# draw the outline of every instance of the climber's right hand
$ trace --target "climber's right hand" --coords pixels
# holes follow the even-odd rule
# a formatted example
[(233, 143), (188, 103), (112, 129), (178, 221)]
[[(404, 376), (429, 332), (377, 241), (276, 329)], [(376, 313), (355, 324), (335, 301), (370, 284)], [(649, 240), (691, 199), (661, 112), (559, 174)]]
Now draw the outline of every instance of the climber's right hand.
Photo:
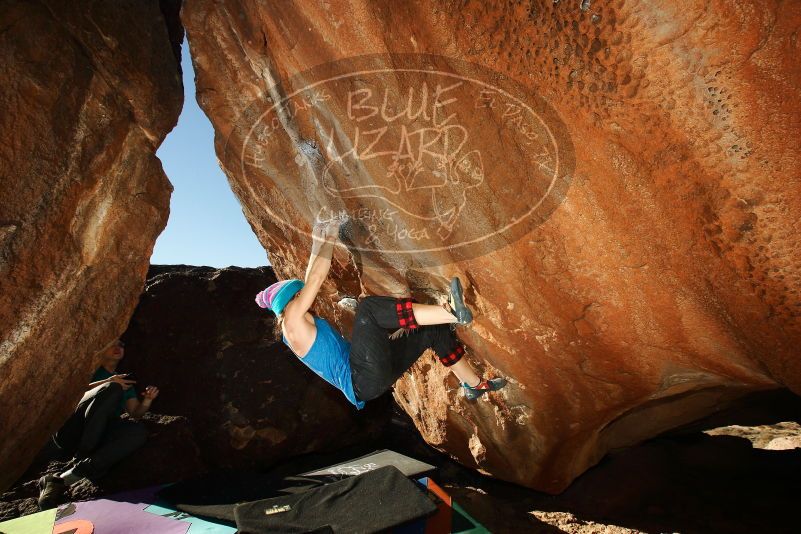
[(339, 229), (342, 224), (342, 219), (332, 219), (325, 221), (321, 221), (314, 224), (312, 231), (312, 237), (318, 240), (325, 241), (336, 241), (339, 233)]
[(335, 241), (339, 238), (339, 230), (343, 223), (343, 219), (334, 219), (329, 222), (325, 229), (325, 235), (328, 240)]

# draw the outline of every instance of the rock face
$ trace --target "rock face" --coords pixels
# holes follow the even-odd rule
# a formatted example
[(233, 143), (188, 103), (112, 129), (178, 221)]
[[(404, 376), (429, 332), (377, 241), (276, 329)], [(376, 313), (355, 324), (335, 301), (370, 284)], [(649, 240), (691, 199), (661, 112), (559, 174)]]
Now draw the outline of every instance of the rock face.
[(82, 392), (93, 365), (93, 355), (123, 331), (141, 291), (155, 239), (166, 224), (171, 187), (154, 152), (176, 122), (183, 101), (177, 49), (183, 34), (177, 22), (177, 2), (151, 0), (139, 2), (53, 2), (3, 2), (0, 11), (3, 29), (0, 40), (4, 80), (0, 89), (0, 173), (0, 431), (0, 489), (10, 485), (48, 437), (66, 418)]
[(211, 467), (264, 467), (280, 459), (309, 452), (335, 450), (376, 436), (388, 420), (390, 396), (358, 412), (339, 391), (314, 376), (273, 334), (273, 314), (259, 308), (253, 300), (256, 293), (276, 280), (272, 270), (231, 268), (219, 270), (207, 267), (153, 266), (139, 304), (124, 337), (127, 352), (120, 368), (132, 372), (141, 387), (151, 384), (158, 386), (161, 392), (152, 408), (160, 413), (187, 417), (205, 464)]
[(461, 335), (479, 369), (511, 377), (507, 389), (473, 405), (460, 398), (454, 381), (427, 355), (394, 391), (430, 444), (494, 476), (552, 492), (560, 491), (608, 451), (637, 442), (714, 411), (745, 392), (784, 385), (801, 394), (801, 273), (799, 167), (801, 66), (800, 5), (752, 1), (713, 8), (702, 2), (477, 2), (291, 2), (277, 9), (269, 4), (188, 0), (181, 9), (197, 73), (198, 100), (217, 130), (217, 153), (249, 220), (281, 278), (303, 275), (310, 241), (306, 236), (313, 220), (345, 213), (355, 222), (349, 250), (339, 249), (318, 311), (347, 330), (349, 318), (331, 304), (343, 295), (411, 293), (425, 299), (441, 292), (450, 276), (461, 275), (477, 320)]

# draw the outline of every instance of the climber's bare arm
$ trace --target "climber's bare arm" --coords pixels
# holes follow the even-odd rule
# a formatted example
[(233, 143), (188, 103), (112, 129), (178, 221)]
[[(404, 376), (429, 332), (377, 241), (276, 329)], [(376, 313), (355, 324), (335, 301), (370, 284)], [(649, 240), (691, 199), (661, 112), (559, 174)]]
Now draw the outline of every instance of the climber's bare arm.
[(331, 268), (331, 258), (334, 252), (334, 246), (336, 242), (340, 224), (336, 222), (332, 222), (323, 226), (316, 226), (312, 232), (312, 249), (306, 274), (305, 284), (296, 297), (291, 300), (284, 309), (284, 323), (286, 330), (303, 329), (309, 322), (303, 318), (311, 307)]
[(304, 282), (308, 285), (312, 276), (327, 278), (331, 263), (333, 248), (337, 238), (341, 221), (333, 220), (315, 224), (312, 230), (312, 247)]

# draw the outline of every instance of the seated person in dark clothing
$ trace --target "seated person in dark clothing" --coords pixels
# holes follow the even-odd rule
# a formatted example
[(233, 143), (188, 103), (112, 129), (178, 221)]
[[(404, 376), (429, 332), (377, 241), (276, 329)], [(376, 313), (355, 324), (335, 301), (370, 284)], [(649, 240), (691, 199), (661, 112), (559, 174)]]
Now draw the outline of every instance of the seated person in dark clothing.
[[(146, 431), (143, 425), (135, 420), (147, 413), (153, 400), (158, 396), (159, 390), (151, 385), (146, 388), (140, 402), (134, 388), (135, 381), (128, 379), (128, 374), (117, 374), (116, 367), (124, 355), (124, 344), (118, 339), (103, 351), (100, 366), (95, 372), (74, 413), (53, 437), (53, 441), (61, 450), (73, 455), (75, 463), (70, 469), (58, 475), (46, 475), (39, 480), (39, 506), (43, 510), (52, 508), (59, 504), (66, 487), (84, 478), (99, 479), (115, 464), (139, 448), (146, 441)], [(130, 417), (126, 419), (120, 418), (124, 410)]]

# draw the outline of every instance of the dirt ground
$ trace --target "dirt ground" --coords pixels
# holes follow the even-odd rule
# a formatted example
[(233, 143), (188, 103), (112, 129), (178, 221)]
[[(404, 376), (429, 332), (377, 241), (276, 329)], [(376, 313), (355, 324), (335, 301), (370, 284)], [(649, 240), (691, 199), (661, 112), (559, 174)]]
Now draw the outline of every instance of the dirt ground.
[(456, 500), (494, 532), (581, 533), (679, 532), (684, 533), (801, 533), (801, 522), (797, 516), (798, 498), (801, 494), (801, 447), (801, 398), (784, 390), (751, 396), (726, 411), (682, 429), (633, 447), (610, 454), (561, 494), (552, 496), (496, 481), (462, 469), (441, 468), (443, 483)]
[[(783, 390), (753, 395), (717, 415), (630, 448), (615, 451), (575, 481), (573, 485), (560, 495), (549, 495), (487, 477), (463, 467), (424, 444), (406, 415), (396, 409), (391, 424), (380, 439), (356, 449), (296, 459), (298, 471), (326, 456), (332, 461), (354, 457), (379, 448), (389, 448), (435, 465), (439, 469), (435, 478), (465, 510), (494, 532), (569, 533), (574, 534), (607, 533), (795, 533), (801, 531), (801, 524), (796, 513), (801, 485), (801, 398)], [(16, 485), (0, 497), (0, 520), (36, 511), (35, 479), (45, 472), (56, 472), (64, 465), (62, 458), (32, 466)], [(110, 493), (142, 486), (147, 476), (134, 466), (123, 466), (101, 487), (85, 481), (72, 492), (71, 499), (95, 498)], [(170, 450), (169, 436), (176, 434), (183, 444), (179, 454), (184, 458), (191, 457), (191, 449), (179, 420), (163, 426), (155, 441), (159, 451)], [(184, 477), (204, 468), (195, 459), (186, 469), (161, 476)]]

